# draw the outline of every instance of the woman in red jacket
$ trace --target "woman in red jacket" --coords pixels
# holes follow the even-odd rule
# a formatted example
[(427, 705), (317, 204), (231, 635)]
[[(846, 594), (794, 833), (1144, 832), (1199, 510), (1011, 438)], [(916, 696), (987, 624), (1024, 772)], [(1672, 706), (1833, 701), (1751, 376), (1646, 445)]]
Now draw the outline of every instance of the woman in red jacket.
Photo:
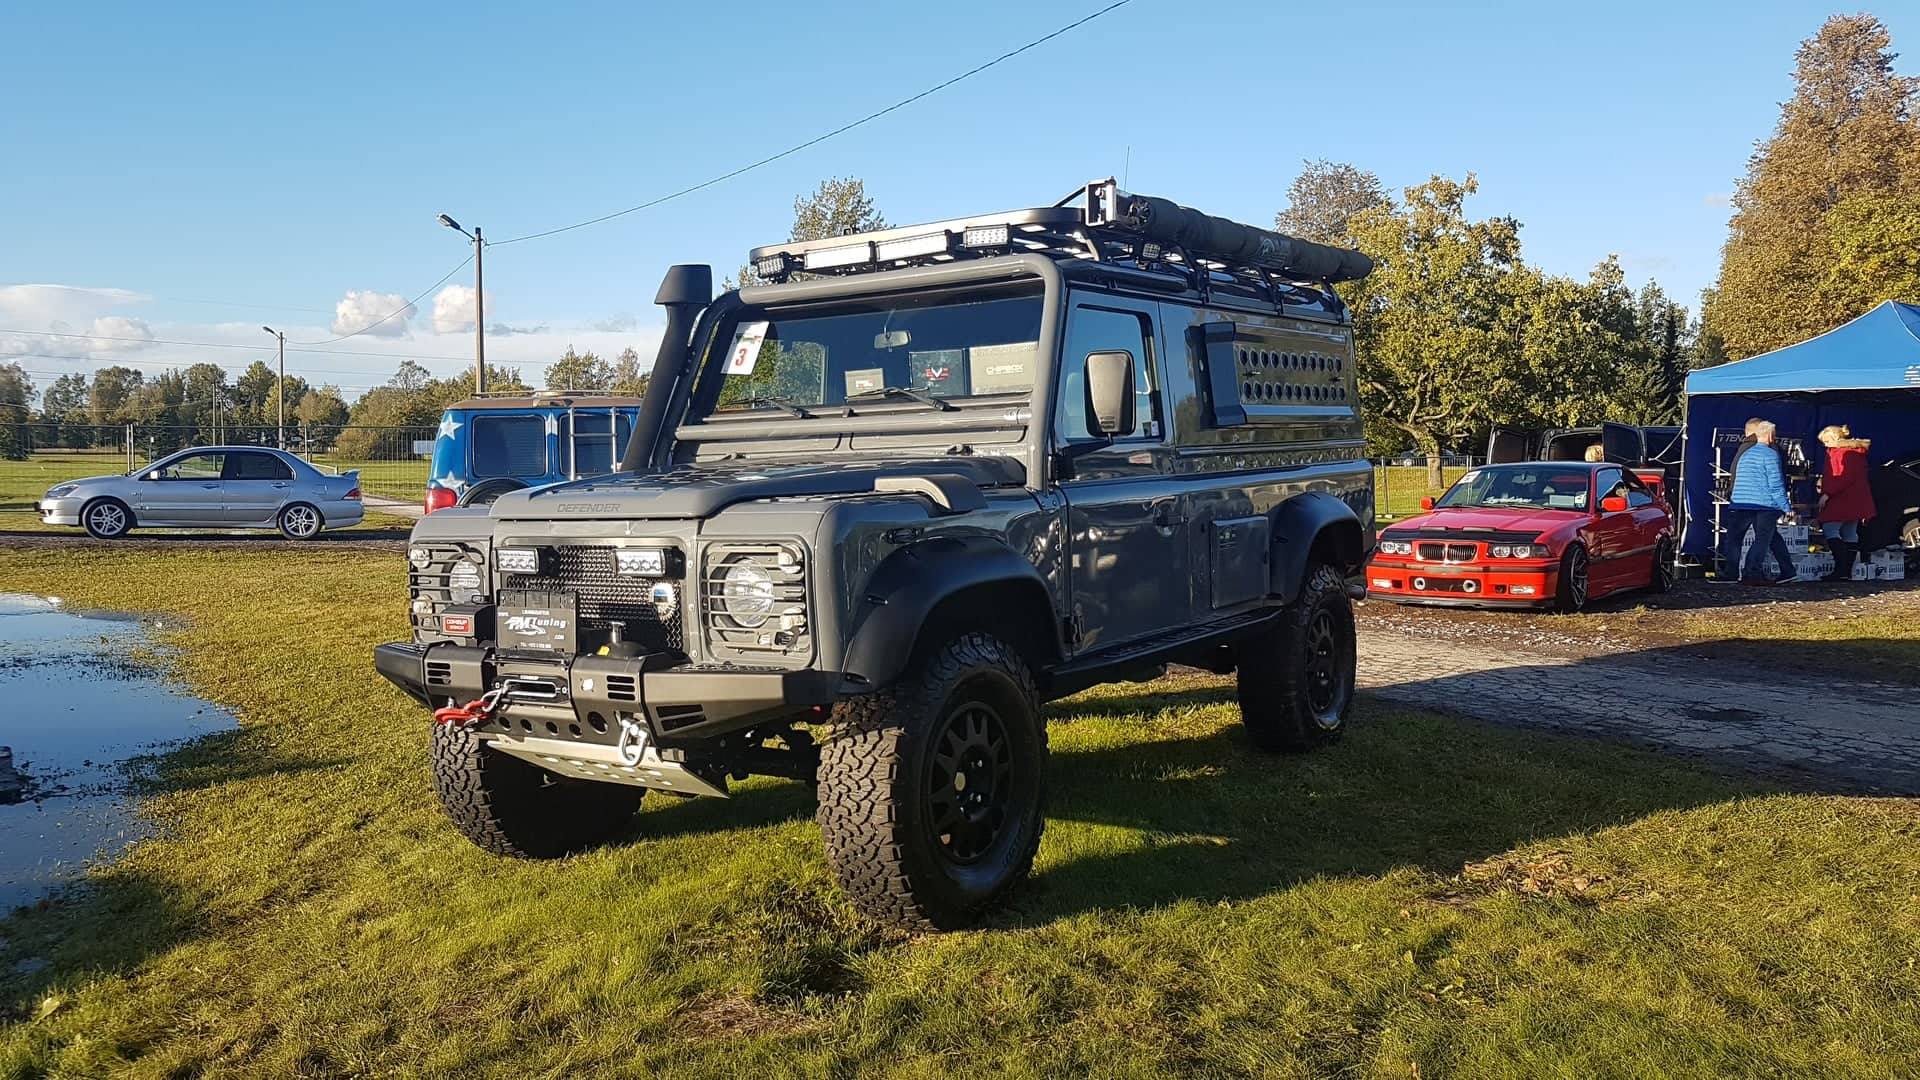
[(1818, 519), (1827, 547), (1835, 554), (1835, 568), (1825, 581), (1849, 580), (1859, 549), (1859, 524), (1876, 515), (1868, 478), (1867, 440), (1853, 439), (1845, 425), (1833, 425), (1822, 430), (1817, 437), (1827, 449), (1826, 469), (1820, 479), (1821, 498)]

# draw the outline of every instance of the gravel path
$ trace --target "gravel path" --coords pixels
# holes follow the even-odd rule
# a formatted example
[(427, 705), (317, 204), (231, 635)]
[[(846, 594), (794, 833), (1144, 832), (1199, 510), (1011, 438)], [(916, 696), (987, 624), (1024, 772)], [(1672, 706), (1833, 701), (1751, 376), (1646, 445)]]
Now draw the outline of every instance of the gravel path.
[(1395, 702), (1467, 715), (1490, 722), (1616, 738), (1790, 778), (1818, 790), (1920, 795), (1920, 687), (1825, 676), (1816, 688), (1773, 669), (1731, 659), (1708, 660), (1673, 649), (1622, 651), (1596, 649), (1580, 656), (1561, 650), (1517, 647), (1501, 643), (1412, 639), (1391, 623), (1362, 621), (1359, 642), (1360, 686)]

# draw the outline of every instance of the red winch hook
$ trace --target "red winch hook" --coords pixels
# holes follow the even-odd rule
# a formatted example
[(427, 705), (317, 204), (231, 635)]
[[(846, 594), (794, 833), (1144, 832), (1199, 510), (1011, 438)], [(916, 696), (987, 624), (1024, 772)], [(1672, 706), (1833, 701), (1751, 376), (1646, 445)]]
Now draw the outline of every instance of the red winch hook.
[(463, 706), (451, 705), (436, 709), (433, 714), (435, 724), (449, 724), (459, 727), (466, 727), (483, 723), (494, 709), (503, 693), (503, 689), (494, 689)]

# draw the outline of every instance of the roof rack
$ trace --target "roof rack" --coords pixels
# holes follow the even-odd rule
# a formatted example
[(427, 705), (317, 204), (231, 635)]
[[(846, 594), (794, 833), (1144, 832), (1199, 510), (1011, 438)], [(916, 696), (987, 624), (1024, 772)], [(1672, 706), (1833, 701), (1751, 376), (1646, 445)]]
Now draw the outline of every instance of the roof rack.
[(1087, 184), (1051, 207), (1014, 210), (871, 232), (757, 247), (748, 256), (759, 276), (771, 283), (786, 282), (794, 273), (845, 275), (961, 261), (1014, 253), (1033, 253), (1057, 259), (1081, 259), (1185, 276), (1202, 294), (1218, 283), (1238, 284), (1277, 303), (1303, 300), (1338, 307), (1331, 284), (1365, 277), (1372, 262), (1361, 253), (1310, 242), (1201, 213), (1166, 200), (1122, 192), (1113, 177)]

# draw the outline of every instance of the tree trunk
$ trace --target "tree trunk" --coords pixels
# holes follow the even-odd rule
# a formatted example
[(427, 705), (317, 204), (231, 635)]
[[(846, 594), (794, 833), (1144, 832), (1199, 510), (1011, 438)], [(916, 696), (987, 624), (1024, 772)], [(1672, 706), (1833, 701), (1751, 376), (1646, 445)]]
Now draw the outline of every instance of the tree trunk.
[(1431, 491), (1439, 491), (1445, 487), (1440, 453), (1436, 450), (1427, 452), (1427, 488)]

